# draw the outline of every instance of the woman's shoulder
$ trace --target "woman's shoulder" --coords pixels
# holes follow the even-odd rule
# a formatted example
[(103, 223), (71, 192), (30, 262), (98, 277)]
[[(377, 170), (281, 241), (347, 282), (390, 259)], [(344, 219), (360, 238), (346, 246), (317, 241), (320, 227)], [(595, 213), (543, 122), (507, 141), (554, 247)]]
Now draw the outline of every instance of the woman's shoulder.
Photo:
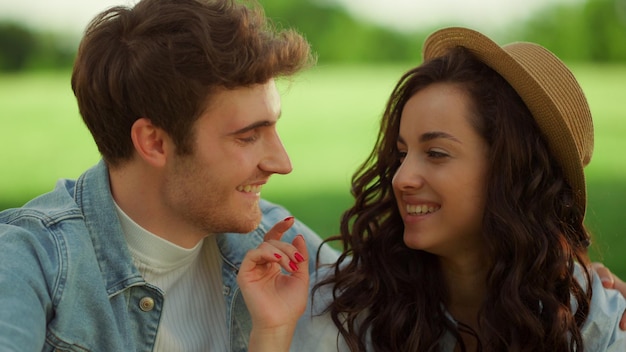
[[(595, 271), (589, 269), (589, 276), (591, 280), (592, 297), (590, 302), (589, 313), (581, 331), (585, 345), (585, 350), (590, 351), (626, 351), (626, 332), (619, 329), (619, 323), (623, 313), (626, 309), (626, 300), (617, 290), (605, 289), (603, 286), (600, 278)], [(584, 268), (578, 264), (575, 271), (576, 278), (582, 283), (587, 282), (583, 273)], [(584, 283), (582, 286), (587, 287)]]

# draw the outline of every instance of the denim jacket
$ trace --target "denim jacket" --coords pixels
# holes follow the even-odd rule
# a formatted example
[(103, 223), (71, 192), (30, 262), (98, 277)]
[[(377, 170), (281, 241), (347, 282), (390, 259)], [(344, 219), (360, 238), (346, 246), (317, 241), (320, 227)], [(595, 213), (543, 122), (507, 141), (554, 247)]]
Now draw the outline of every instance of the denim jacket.
[[(20, 208), (0, 212), (0, 351), (152, 351), (154, 345), (162, 311), (164, 294), (159, 288), (146, 283), (133, 264), (112, 200), (107, 169), (102, 161), (75, 180), (60, 180), (53, 191), (36, 198)], [(285, 209), (261, 200), (262, 220), (258, 228), (249, 234), (219, 234), (217, 240), (223, 262), (222, 269), (223, 293), (227, 309), (226, 316), (230, 340), (230, 351), (247, 351), (251, 320), (236, 281), (237, 271), (246, 252), (260, 244), (266, 231), (289, 214)], [(299, 233), (305, 237), (309, 252), (311, 273), (315, 267), (315, 256), (322, 239), (302, 223), (298, 222), (282, 237), (288, 242)], [(298, 343), (293, 350), (311, 350), (306, 345), (317, 341), (315, 329), (298, 333)], [(336, 258), (336, 252), (325, 245), (320, 252), (322, 260), (330, 262)]]

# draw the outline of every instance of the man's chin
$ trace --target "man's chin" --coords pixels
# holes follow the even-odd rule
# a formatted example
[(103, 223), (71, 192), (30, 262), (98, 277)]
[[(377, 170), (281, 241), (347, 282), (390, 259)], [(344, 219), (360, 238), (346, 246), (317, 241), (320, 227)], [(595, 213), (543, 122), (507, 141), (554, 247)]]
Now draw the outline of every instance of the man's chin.
[(262, 219), (262, 215), (259, 209), (257, 208), (258, 212), (256, 212), (256, 215), (252, 215), (247, 219), (239, 224), (240, 227), (238, 232), (246, 234), (253, 231), (258, 228), (260, 224)]

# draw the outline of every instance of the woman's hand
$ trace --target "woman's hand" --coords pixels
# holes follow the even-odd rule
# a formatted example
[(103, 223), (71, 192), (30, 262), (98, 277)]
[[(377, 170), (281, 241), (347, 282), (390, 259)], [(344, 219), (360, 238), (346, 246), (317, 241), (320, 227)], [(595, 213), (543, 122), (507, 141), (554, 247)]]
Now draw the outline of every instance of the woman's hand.
[[(612, 273), (609, 269), (605, 267), (602, 263), (595, 262), (591, 264), (593, 269), (598, 274), (601, 280), (604, 287), (608, 289), (614, 289), (619, 291), (622, 295), (622, 296), (626, 297), (626, 283)], [(626, 312), (624, 312), (619, 325), (621, 330), (626, 330)]]
[(275, 225), (265, 236), (264, 241), (258, 248), (249, 251), (244, 258), (237, 277), (238, 283), (251, 316), (253, 325), (249, 343), (250, 351), (288, 351), (298, 319), (303, 314), (307, 304), (309, 288), (308, 262), (306, 244), (302, 235), (297, 235), (291, 244), (279, 241), (283, 233), (289, 229), (295, 221), (293, 217), (289, 217)]

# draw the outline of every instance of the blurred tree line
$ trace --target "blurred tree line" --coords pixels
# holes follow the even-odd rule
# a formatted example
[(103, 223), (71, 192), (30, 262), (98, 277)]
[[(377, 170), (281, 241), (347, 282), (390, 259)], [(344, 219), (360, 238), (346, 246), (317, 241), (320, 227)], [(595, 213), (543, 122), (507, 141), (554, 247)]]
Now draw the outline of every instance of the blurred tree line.
[(56, 33), (36, 31), (19, 22), (7, 20), (0, 20), (0, 72), (14, 72), (29, 69), (50, 69), (67, 68), (72, 66), (77, 46), (68, 37)]
[(586, 2), (577, 6), (568, 6), (562, 5), (551, 7), (544, 12), (537, 14), (523, 26), (522, 36), (525, 40), (537, 42), (551, 49), (559, 56), (566, 60), (575, 61), (610, 62), (626, 62), (626, 0), (587, 0)]
[[(437, 28), (428, 29), (415, 33), (402, 33), (354, 19), (344, 8), (327, 0), (323, 3), (318, 0), (301, 1), (259, 0), (268, 15), (279, 26), (296, 28), (307, 37), (321, 62), (396, 62), (419, 61), (421, 53), (421, 45), (425, 37)], [(510, 31), (503, 31), (504, 41), (525, 40), (537, 42), (549, 48), (566, 61), (626, 62), (626, 0), (588, 0), (582, 3), (554, 5), (536, 14), (525, 23), (513, 23)], [(0, 22), (0, 71), (16, 71), (30, 69), (70, 68), (79, 42), (64, 36), (34, 30), (20, 23), (5, 20)]]

